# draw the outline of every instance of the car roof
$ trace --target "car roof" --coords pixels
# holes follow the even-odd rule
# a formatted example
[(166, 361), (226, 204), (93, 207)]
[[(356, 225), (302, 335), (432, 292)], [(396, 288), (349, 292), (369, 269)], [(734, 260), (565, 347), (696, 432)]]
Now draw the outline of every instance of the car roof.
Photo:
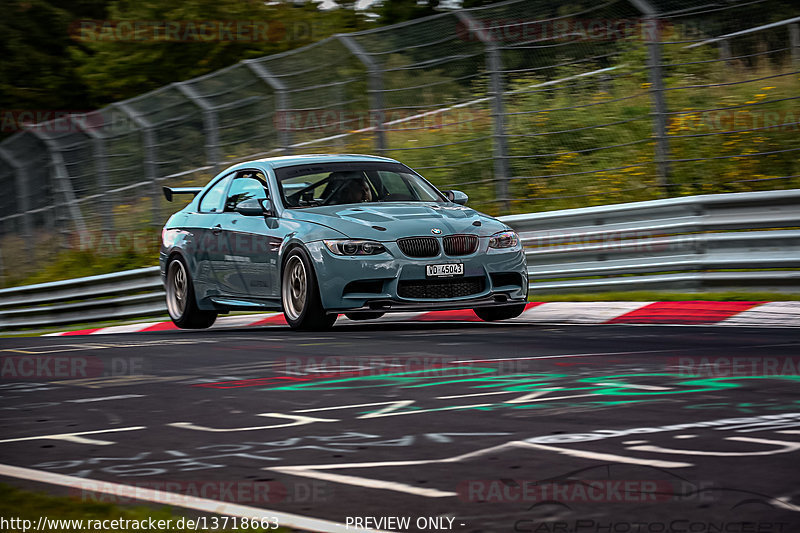
[(371, 155), (353, 154), (306, 154), (300, 155), (280, 156), (260, 159), (243, 163), (242, 165), (257, 163), (261, 163), (266, 164), (274, 168), (306, 164), (342, 162), (374, 161), (391, 162), (396, 162), (395, 160), (384, 157)]

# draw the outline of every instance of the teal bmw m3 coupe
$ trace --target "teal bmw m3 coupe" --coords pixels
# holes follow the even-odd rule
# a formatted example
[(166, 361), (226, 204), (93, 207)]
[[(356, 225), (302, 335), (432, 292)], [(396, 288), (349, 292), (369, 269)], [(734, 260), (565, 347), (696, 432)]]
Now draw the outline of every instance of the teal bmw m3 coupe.
[(181, 328), (203, 328), (212, 325), (218, 314), (238, 310), (280, 310), (293, 329), (319, 330), (331, 327), (340, 313), (357, 320), (377, 318), (388, 312), (457, 309), (473, 309), (482, 320), (498, 320), (516, 317), (525, 309), (528, 285), (525, 258), (519, 236), (503, 222), (465, 206), (468, 196), (458, 191), (441, 191), (410, 168), (393, 159), (363, 155), (306, 155), (269, 158), (241, 163), (218, 174), (204, 187), (163, 188), (168, 201), (178, 194), (194, 195), (190, 203), (170, 217), (163, 229), (160, 262), (168, 309), (173, 322)]

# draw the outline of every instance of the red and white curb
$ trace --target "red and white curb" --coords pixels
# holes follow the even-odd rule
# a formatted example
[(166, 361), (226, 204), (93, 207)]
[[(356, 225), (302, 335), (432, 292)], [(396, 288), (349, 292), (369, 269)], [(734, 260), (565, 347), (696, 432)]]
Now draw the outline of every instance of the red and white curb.
[[(723, 302), (701, 301), (657, 302), (530, 302), (522, 315), (506, 322), (538, 324), (650, 324), (800, 327), (800, 302), (794, 301), (768, 302)], [(480, 320), (470, 309), (463, 310), (404, 313), (388, 313), (379, 319), (366, 322), (461, 321), (479, 322)], [(107, 327), (50, 333), (44, 336), (94, 335), (173, 330), (178, 329), (170, 320), (156, 322), (132, 323)], [(282, 313), (263, 313), (247, 315), (221, 316), (210, 329), (224, 329), (266, 326), (286, 326)], [(336, 324), (356, 323), (341, 315)]]

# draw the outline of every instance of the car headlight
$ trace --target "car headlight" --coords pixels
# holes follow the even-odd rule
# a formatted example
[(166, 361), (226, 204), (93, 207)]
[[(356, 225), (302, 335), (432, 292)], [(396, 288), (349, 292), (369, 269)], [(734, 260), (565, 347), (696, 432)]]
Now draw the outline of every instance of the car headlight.
[(512, 231), (503, 231), (495, 234), (490, 237), (488, 246), (491, 248), (508, 248), (515, 247), (519, 242), (519, 238), (516, 232)]
[(324, 244), (333, 254), (350, 256), (361, 255), (374, 255), (386, 252), (385, 248), (381, 243), (373, 241), (357, 240), (323, 240)]

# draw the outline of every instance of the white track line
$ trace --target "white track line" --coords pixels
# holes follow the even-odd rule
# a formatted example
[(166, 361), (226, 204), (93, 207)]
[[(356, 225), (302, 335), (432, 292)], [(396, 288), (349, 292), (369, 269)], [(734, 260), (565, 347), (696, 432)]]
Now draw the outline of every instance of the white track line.
[(130, 431), (134, 431), (146, 429), (146, 426), (133, 426), (129, 427), (99, 430), (91, 431), (35, 436), (6, 439), (0, 440), (0, 443), (16, 442), (38, 440), (61, 440), (81, 444), (104, 445), (110, 445), (116, 443), (112, 441), (107, 441), (83, 437), (83, 435), (90, 435), (112, 433)]
[(64, 400), (64, 402), (75, 403), (86, 403), (103, 401), (125, 399), (143, 397), (146, 395), (136, 394), (128, 394), (126, 395), (120, 395), (104, 397), (94, 398), (86, 398), (80, 399)]
[[(271, 470), (283, 473), (320, 480), (352, 485), (372, 489), (388, 490), (405, 493), (417, 496), (432, 498), (450, 497), (457, 496), (457, 492), (445, 491), (441, 491), (437, 489), (417, 487), (399, 482), (381, 480), (357, 476), (338, 474), (316, 470), (298, 470), (291, 467), (274, 467)], [(410, 463), (415, 465), (428, 463), (426, 461), (415, 461)]]
[(215, 514), (252, 518), (277, 518), (280, 526), (308, 531), (338, 533), (381, 533), (375, 530), (348, 527), (340, 523), (272, 510), (230, 503), (134, 486), (76, 477), (8, 465), (0, 465), (0, 476), (5, 476), (107, 494), (165, 505), (175, 506)]
[(357, 486), (405, 493), (423, 497), (436, 498), (457, 496), (457, 492), (443, 491), (437, 489), (425, 488), (402, 483), (358, 476), (332, 473), (327, 470), (346, 469), (377, 468), (404, 466), (415, 466), (431, 464), (453, 463), (516, 447), (516, 442), (509, 442), (460, 455), (441, 459), (366, 462), (362, 463), (340, 463), (317, 465), (301, 465), (278, 467), (266, 467), (262, 470), (276, 471), (281, 473)]
[(648, 459), (640, 459), (613, 454), (563, 448), (520, 441), (519, 445), (540, 450), (552, 451), (560, 454), (575, 457), (591, 460), (595, 460), (613, 464), (618, 463), (633, 464), (650, 466), (658, 468), (678, 468), (695, 466), (691, 463), (679, 462), (672, 461)]

